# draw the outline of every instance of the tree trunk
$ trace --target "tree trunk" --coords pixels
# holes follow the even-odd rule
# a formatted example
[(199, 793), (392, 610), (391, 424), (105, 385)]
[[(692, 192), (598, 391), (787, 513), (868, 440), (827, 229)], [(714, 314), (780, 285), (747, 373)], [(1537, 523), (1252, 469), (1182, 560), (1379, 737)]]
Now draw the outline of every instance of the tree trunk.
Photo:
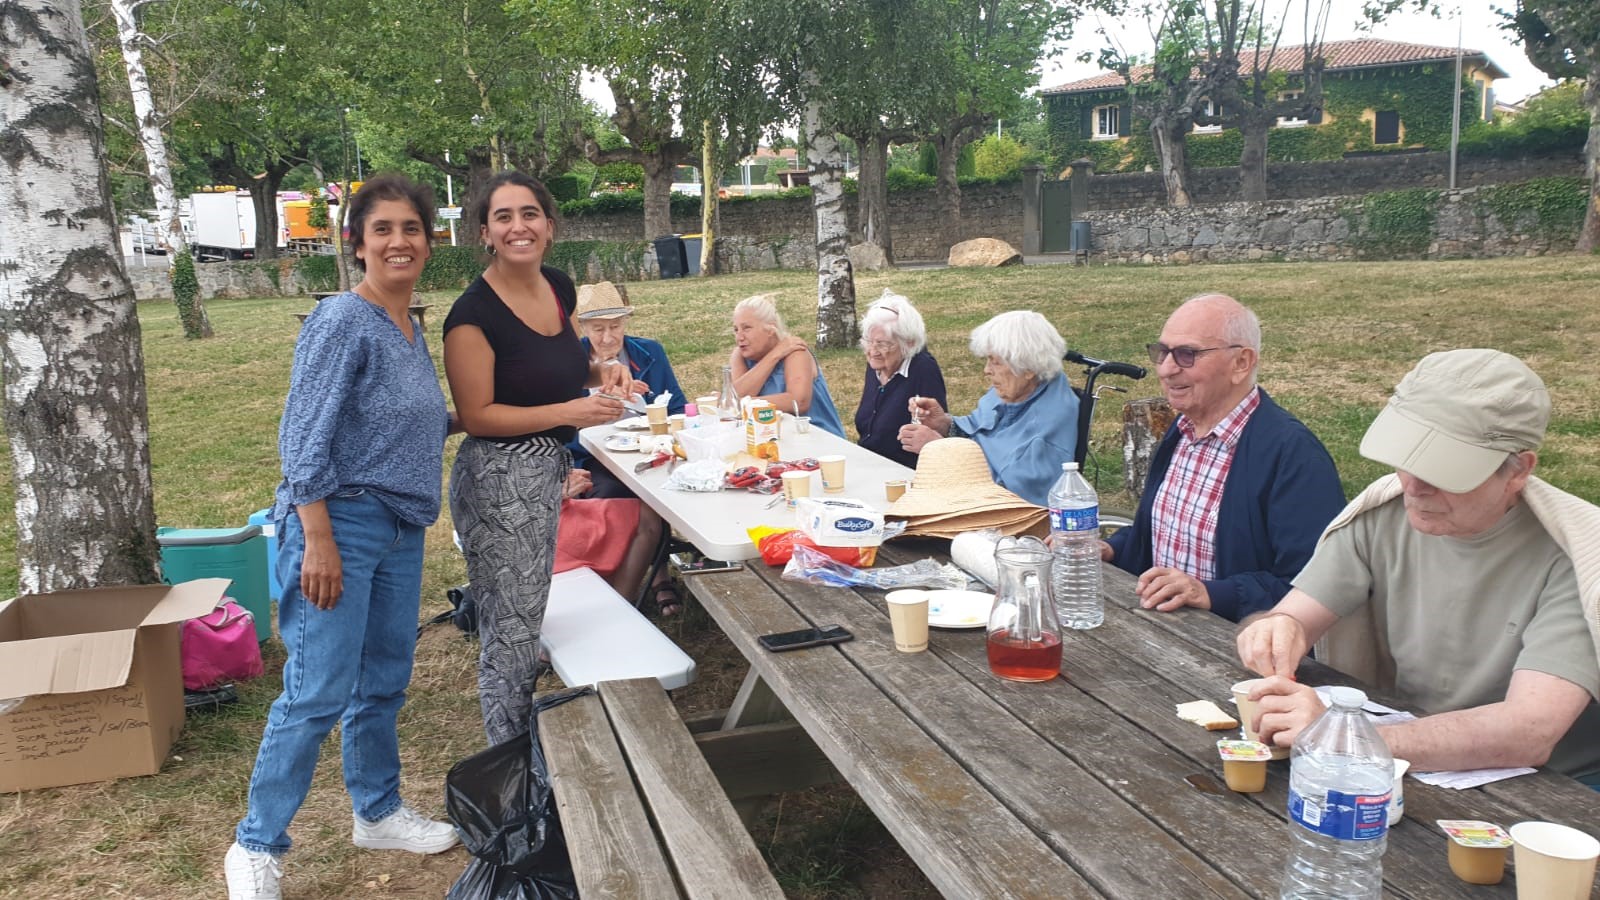
[(1583, 225), (1579, 234), (1575, 249), (1582, 252), (1594, 252), (1600, 249), (1600, 73), (1591, 73), (1584, 90), (1585, 104), (1590, 114), (1590, 128), (1585, 150), (1587, 175), (1589, 179), (1589, 200)]
[(961, 192), (958, 179), (958, 165), (963, 143), (942, 134), (933, 139), (937, 154), (936, 189), (936, 214), (939, 220), (939, 232), (945, 252), (964, 238), (961, 226)]
[(821, 100), (808, 98), (805, 107), (805, 135), (816, 224), (816, 249), (818, 273), (817, 348), (848, 348), (858, 340), (853, 273), (847, 253), (849, 238), (848, 220), (843, 203), (843, 165), (841, 148), (830, 123), (825, 123)]
[(715, 273), (715, 240), (717, 231), (719, 198), (718, 185), (720, 180), (717, 163), (717, 149), (716, 134), (711, 120), (703, 120), (702, 148), (702, 217), (701, 226), (702, 240), (699, 264), (700, 277), (709, 277)]
[(892, 239), (888, 211), (886, 176), (888, 140), (880, 131), (857, 137), (860, 154), (860, 164), (858, 176), (858, 218), (864, 242), (879, 247), (887, 264), (893, 265)]
[(0, 30), (0, 55), (28, 77), (7, 78), (0, 102), (6, 177), (0, 180), (0, 374), (4, 381), (4, 423), (14, 462), (20, 591), (31, 592), (159, 581), (140, 334), (131, 285), (123, 267), (108, 192), (95, 70), (78, 0), (13, 0), (2, 7), (7, 26)]
[(642, 165), (644, 172), (644, 215), (645, 241), (673, 233), (671, 217), (671, 185), (677, 159), (672, 156), (658, 152), (643, 154)]
[(1241, 198), (1245, 201), (1263, 201), (1267, 199), (1266, 164), (1269, 130), (1270, 126), (1267, 121), (1260, 121), (1255, 117), (1246, 115), (1241, 117), (1240, 124), (1242, 139), (1240, 162), (1240, 178)]
[(332, 228), (335, 251), (335, 263), (337, 278), (337, 289), (341, 292), (350, 290), (354, 284), (350, 270), (351, 263), (345, 251), (344, 237), (351, 196), (351, 183), (347, 177), (340, 183), (339, 208), (338, 217)]
[(1150, 123), (1150, 132), (1158, 156), (1169, 207), (1186, 208), (1192, 205), (1192, 200), (1187, 188), (1188, 174), (1186, 135), (1189, 130), (1188, 120), (1158, 116)]
[[(187, 249), (187, 240), (183, 232), (165, 142), (142, 57), (142, 42), (146, 39), (137, 27), (132, 0), (111, 0), (110, 5), (116, 21), (120, 46), (131, 94), (139, 142), (146, 160), (169, 267), (169, 280), (174, 275), (177, 258)], [(197, 294), (186, 309), (180, 304), (180, 320), (188, 338), (210, 338), (214, 333), (201, 298)]]
[(278, 255), (277, 241), (279, 229), (279, 221), (276, 196), (283, 179), (292, 167), (285, 161), (279, 160), (266, 164), (263, 176), (251, 180), (249, 188), (255, 212), (255, 256), (257, 260), (275, 259)]

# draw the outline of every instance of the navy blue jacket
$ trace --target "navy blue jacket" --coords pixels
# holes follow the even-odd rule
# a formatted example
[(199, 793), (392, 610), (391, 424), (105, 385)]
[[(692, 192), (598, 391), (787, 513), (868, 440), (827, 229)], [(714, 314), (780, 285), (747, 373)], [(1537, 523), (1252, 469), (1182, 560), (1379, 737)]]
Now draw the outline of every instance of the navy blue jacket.
[[(1346, 503), (1335, 466), (1327, 450), (1310, 430), (1261, 391), (1261, 403), (1244, 427), (1225, 485), (1218, 516), (1215, 543), (1217, 579), (1204, 581), (1214, 613), (1236, 622), (1250, 614), (1272, 608), (1291, 589), (1291, 579), (1308, 563), (1321, 532)], [(1181, 435), (1174, 423), (1155, 452), (1133, 525), (1117, 531), (1109, 540), (1115, 552), (1113, 564), (1138, 576), (1153, 565), (1152, 534), (1152, 506)]]
[(934, 398), (942, 408), (948, 408), (945, 387), (940, 368), (932, 355), (925, 349), (912, 356), (905, 378), (897, 372), (887, 384), (880, 384), (874, 371), (869, 365), (865, 370), (863, 394), (854, 420), (859, 436), (859, 445), (909, 468), (916, 468), (917, 455), (902, 449), (898, 437), (899, 429), (910, 422), (909, 402), (912, 395)]
[[(673, 371), (662, 344), (655, 340), (625, 335), (623, 341), (624, 349), (633, 378), (646, 383), (650, 390), (642, 397), (647, 404), (664, 390), (670, 390), (673, 396), (668, 403), (669, 414), (680, 414), (684, 412), (686, 399)], [(574, 457), (574, 466), (583, 467), (590, 456), (575, 437), (568, 446)], [(585, 355), (592, 353), (590, 340), (584, 336), (581, 341)]]

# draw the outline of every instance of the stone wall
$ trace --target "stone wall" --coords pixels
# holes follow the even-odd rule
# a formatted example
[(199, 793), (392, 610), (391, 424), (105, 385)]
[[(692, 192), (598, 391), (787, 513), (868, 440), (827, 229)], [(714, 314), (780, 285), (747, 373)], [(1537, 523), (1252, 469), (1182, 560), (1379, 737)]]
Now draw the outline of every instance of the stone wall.
[[(1415, 188), (1445, 189), (1449, 182), (1449, 153), (1440, 152), (1412, 153), (1390, 152), (1366, 157), (1302, 163), (1273, 163), (1268, 165), (1268, 196), (1273, 199), (1301, 199)], [(1543, 177), (1583, 175), (1585, 167), (1580, 153), (1516, 159), (1465, 158), (1458, 161), (1457, 186), (1463, 188), (1499, 183), (1514, 183)], [(1160, 172), (1098, 174), (1089, 181), (1089, 209), (1099, 210), (1160, 207), (1165, 205), (1165, 192)], [(1238, 167), (1193, 169), (1189, 187), (1197, 205), (1239, 202)]]
[[(276, 260), (198, 263), (195, 268), (203, 299), (309, 295), (310, 290), (302, 281), (296, 267), (297, 257), (284, 257)], [(172, 299), (166, 258), (162, 256), (136, 256), (125, 258), (136, 299)]]
[(1093, 229), (1091, 263), (1175, 264), (1261, 260), (1343, 260), (1363, 258), (1481, 258), (1503, 256), (1534, 256), (1573, 249), (1577, 229), (1548, 229), (1530, 213), (1511, 223), (1502, 222), (1477, 199), (1482, 187), (1440, 192), (1431, 233), (1418, 251), (1395, 253), (1364, 232), (1363, 196), (1221, 204), (1183, 209), (1152, 209), (1096, 210), (1085, 214)]

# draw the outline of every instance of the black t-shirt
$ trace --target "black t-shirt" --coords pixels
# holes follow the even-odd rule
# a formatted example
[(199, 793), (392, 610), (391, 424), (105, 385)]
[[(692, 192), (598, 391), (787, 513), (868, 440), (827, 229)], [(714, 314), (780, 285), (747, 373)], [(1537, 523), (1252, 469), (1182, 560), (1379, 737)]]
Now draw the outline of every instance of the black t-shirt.
[[(576, 305), (576, 289), (571, 279), (564, 271), (544, 265), (541, 273), (552, 287), (561, 307), (562, 329), (557, 335), (547, 336), (532, 330), (511, 310), (481, 275), (455, 301), (443, 325), (444, 335), (458, 325), (474, 325), (481, 330), (494, 353), (493, 403), (529, 407), (565, 402), (583, 396), (589, 375), (589, 359), (573, 328), (570, 317)], [(568, 444), (576, 435), (576, 427), (563, 425), (536, 433)], [(503, 443), (525, 440), (535, 434), (488, 438)]]

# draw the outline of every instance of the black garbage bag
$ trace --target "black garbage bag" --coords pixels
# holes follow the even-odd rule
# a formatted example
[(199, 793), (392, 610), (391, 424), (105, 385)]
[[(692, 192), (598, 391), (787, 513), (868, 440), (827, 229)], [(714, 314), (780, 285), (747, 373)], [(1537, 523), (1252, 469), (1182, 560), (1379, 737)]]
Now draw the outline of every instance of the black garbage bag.
[(539, 712), (592, 692), (593, 688), (581, 687), (548, 694), (536, 699), (530, 718), (530, 731), (459, 762), (448, 773), (446, 783), (446, 809), (473, 858), (446, 896), (446, 900), (578, 900), (577, 891), (544, 756), (536, 736)]

